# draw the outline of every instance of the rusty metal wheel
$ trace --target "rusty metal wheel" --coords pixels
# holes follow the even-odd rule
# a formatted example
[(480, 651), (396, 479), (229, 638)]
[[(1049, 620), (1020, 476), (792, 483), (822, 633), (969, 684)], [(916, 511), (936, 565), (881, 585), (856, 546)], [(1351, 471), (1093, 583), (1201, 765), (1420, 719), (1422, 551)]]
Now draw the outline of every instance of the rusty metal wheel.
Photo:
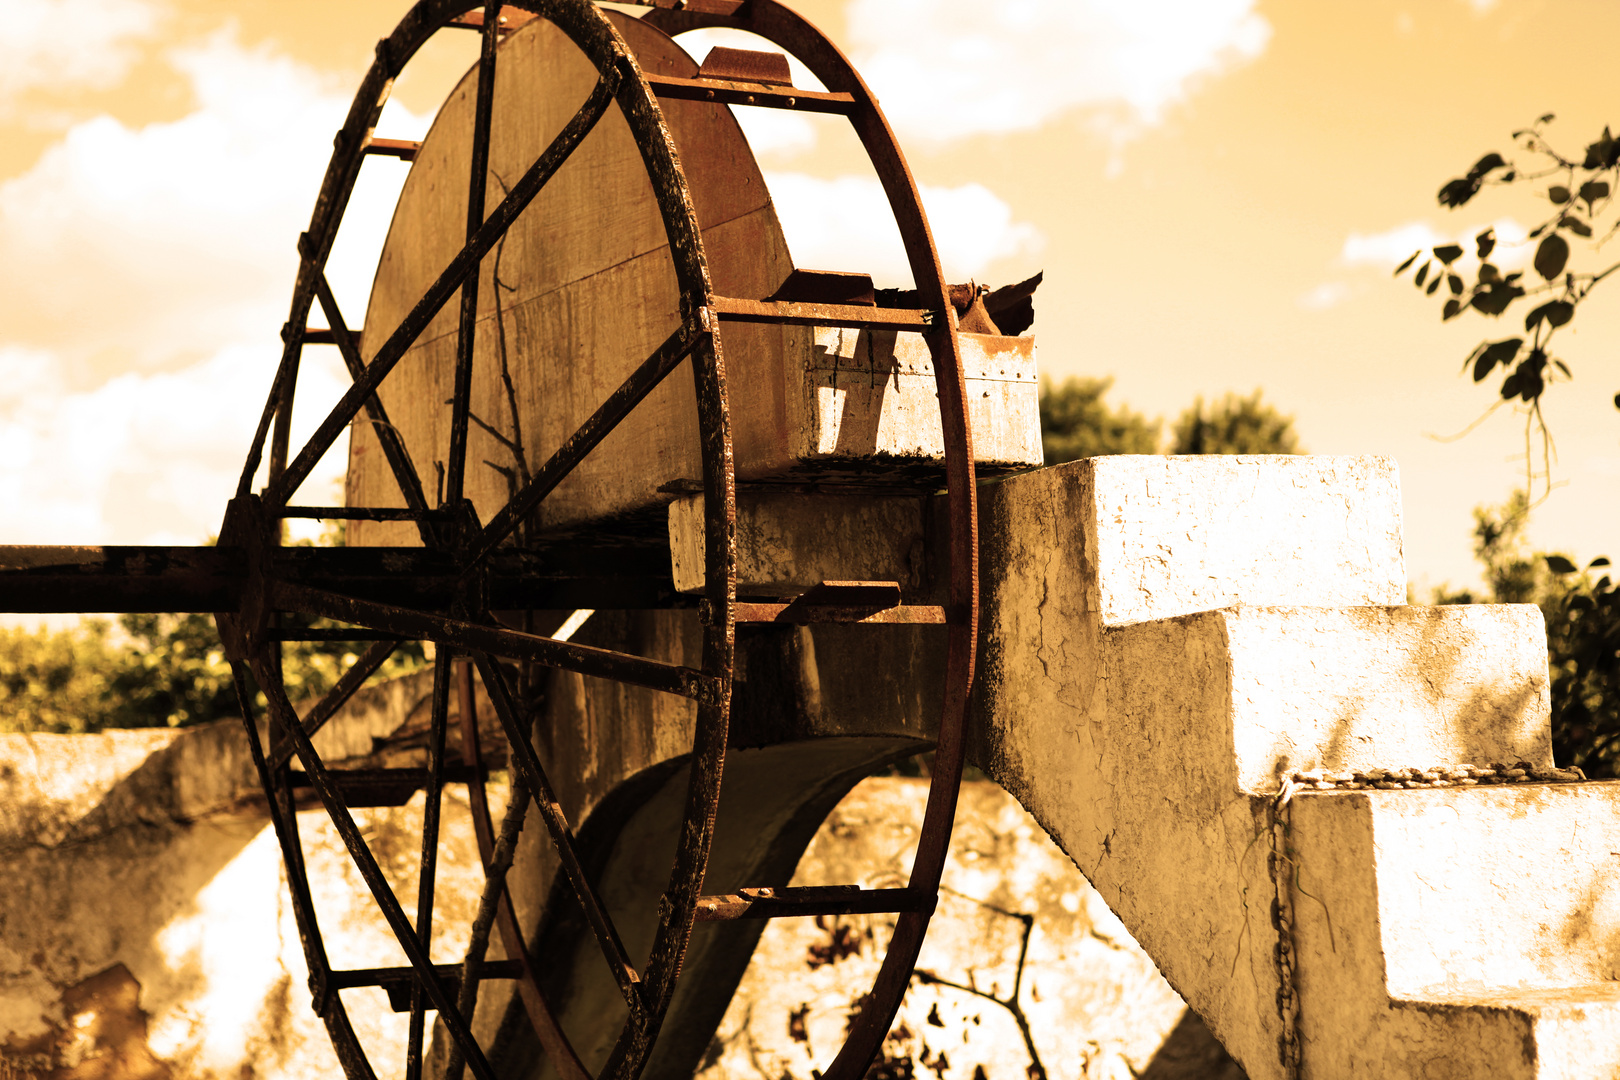
[[(349, 1078), (375, 1076), (341, 1000), (344, 988), (385, 985), (406, 998), (411, 1015), (406, 1078), (421, 1077), (427, 1012), (436, 1011), (451, 1044), (447, 1074), (496, 1075), (469, 1026), (481, 981), (513, 977), (550, 1069), (569, 1079), (589, 1076), (541, 990), (505, 884), (526, 806), (533, 801), (568, 886), (602, 954), (627, 1016), (596, 1074), (629, 1079), (640, 1074), (661, 1028), (695, 921), (798, 916), (840, 911), (899, 914), (881, 971), (827, 1077), (854, 1080), (874, 1058), (905, 993), (938, 890), (962, 766), (962, 728), (972, 676), (978, 610), (974, 465), (956, 313), (914, 184), (886, 120), (850, 63), (814, 28), (774, 0), (656, 0), (645, 24), (672, 33), (713, 25), (751, 31), (802, 59), (827, 90), (795, 90), (773, 67), (698, 70), (695, 77), (645, 72), (613, 20), (589, 0), (541, 0), (473, 6), (466, 0), (421, 0), (380, 46), (341, 132), (306, 234), (279, 368), (215, 549), (27, 549), (9, 557), (0, 595), (19, 611), (214, 611), (234, 671), (248, 737), (286, 865), (315, 1004)], [(908, 606), (835, 585), (790, 603), (736, 602), (735, 480), (721, 327), (734, 323), (919, 332), (927, 341), (939, 400), (948, 509), (948, 600), (939, 606)], [(910, 882), (899, 890), (745, 889), (732, 895), (702, 895), (728, 735), (737, 622), (942, 623), (947, 638), (945, 683), (926, 818)], [(492, 427), (473, 410), (481, 302), (505, 287), (493, 268), (483, 289), (484, 267), (530, 206), (604, 120), (627, 131), (654, 204), (671, 282), (668, 322), (648, 347), (626, 358), (631, 371), (595, 395), (540, 465), (515, 477), (495, 504), (469, 495), (472, 429)], [(814, 297), (716, 295), (694, 200), (659, 100), (810, 110), (848, 117), (877, 169), (904, 240), (919, 300), (914, 308), (823, 302)], [(536, 750), (509, 666), (514, 660), (690, 701), (690, 772), (671, 873), (659, 899), (647, 961), (634, 965), (584, 863), (553, 782)], [(597, 553), (594, 571), (530, 543), (529, 526), (567, 496), (579, 501), (594, 449), (642, 430), (649, 402), (676, 394), (683, 363), (693, 378), (692, 462), (704, 497), (704, 578), (693, 663), (593, 647), (511, 626), (496, 613), (622, 604), (625, 584)], [(349, 329), (324, 270), (362, 165), (369, 156), (412, 157), (425, 146), (379, 139), (373, 131), (391, 83), (432, 34), (449, 27), (478, 28), (483, 42), (470, 102), (464, 220), (431, 274), (392, 318), (369, 311), (362, 332)], [(484, 771), (474, 719), (474, 666), (506, 738), (513, 793), (498, 834), (485, 810), (477, 821), (487, 878), (465, 958), (435, 965), (429, 954), (441, 787), (465, 781), (477, 813)], [(437, 644), (426, 767), (345, 772), (323, 762), (312, 738), (405, 640)], [(303, 864), (294, 786), (311, 787), (329, 814), (410, 966), (342, 972), (329, 964)], [(509, 180), (489, 165), (502, 35), (544, 29), (567, 40), (588, 77), (582, 101)], [(414, 921), (391, 890), (350, 812), (378, 789), (426, 791), (419, 897)], [(281, 679), (281, 642), (299, 639), (310, 615), (340, 624), (319, 636), (374, 642), (327, 694), (300, 717)], [(442, 459), (411, 445), (384, 403), (412, 364), (449, 373), (443, 468), (431, 501), (421, 466)], [(349, 428), (383, 458), (392, 493), (351, 492), (344, 507), (298, 506), (293, 500), (327, 450)], [(354, 382), (295, 454), (291, 421), (303, 347), (317, 342), (337, 347)], [(415, 529), (414, 544), (334, 549), (283, 548), (283, 520), (303, 516)], [(451, 695), (461, 699), (461, 765), (447, 764)], [(498, 927), (510, 960), (483, 962), (489, 936)], [(268, 745), (254, 716), (255, 683), (268, 700)], [(604, 341), (558, 331), (576, 350)], [(317, 304), (327, 327), (309, 328)], [(422, 357), (442, 346), (437, 369)], [(269, 482), (252, 492), (262, 464)]]
[[(504, 880), (527, 804), (532, 799), (625, 1002), (628, 1017), (602, 1075), (635, 1076), (657, 1034), (692, 927), (712, 831), (726, 741), (733, 644), (733, 482), (723, 361), (712, 289), (689, 194), (657, 105), (621, 38), (593, 4), (560, 0), (523, 5), (565, 34), (594, 71), (594, 85), (579, 110), (486, 213), (490, 137), (500, 37), (518, 21), (495, 5), (470, 10), (466, 0), (422, 0), (384, 42), (339, 136), (309, 230), (300, 240), (301, 267), (286, 331), (282, 363), (221, 534), (221, 545), (244, 550), (250, 587), (239, 610), (218, 616), (246, 713), (251, 711), (250, 674), (269, 700), (271, 745), (263, 749), (252, 721), (247, 725), (288, 868), (317, 1011), (323, 1017), (349, 1077), (371, 1077), (372, 1070), (346, 1016), (340, 989), (408, 978), (411, 1016), (406, 1076), (421, 1076), (425, 1012), (435, 1010), (453, 1042), (449, 1072), (495, 1076), (467, 1023), (481, 976), (514, 972), (479, 969), (498, 913), (509, 947), (516, 947), (531, 1019), (554, 1067), (563, 1076), (587, 1076), (534, 982), (504, 900)], [(613, 107), (632, 132), (657, 198), (679, 297), (677, 326), (487, 521), (465, 494), (481, 265), (527, 207)], [(524, 591), (525, 572), (500, 565), (509, 540), (594, 449), (685, 359), (693, 374), (709, 544), (700, 665), (694, 668), (588, 647), (503, 626), (491, 611), (539, 607)], [(649, 958), (638, 972), (586, 873), (551, 780), (533, 748), (504, 659), (540, 664), (675, 694), (696, 702), (686, 814)], [(482, 32), (464, 243), (381, 344), (364, 359), (325, 278), (325, 264), (362, 163), (369, 154), (415, 152), (372, 137), (387, 89), (409, 58), (440, 28), (472, 24)], [(410, 919), (383, 877), (349, 810), (357, 788), (380, 778), (345, 776), (323, 763), (310, 738), (402, 638), (437, 643), (427, 770), (387, 779), (424, 786), (427, 792), (417, 917)], [(457, 655), (471, 656), (507, 737), (514, 792), (500, 834), (486, 855), (488, 876), (465, 963), (447, 972), (428, 957), (450, 696), (456, 681), (469, 719), (472, 680)], [(328, 965), (303, 869), (292, 799), (294, 758), (320, 798), (411, 965), (408, 971), (337, 972)], [(328, 586), (290, 578), (276, 568), (282, 519), (289, 515), (415, 523), (421, 543), (414, 583), (395, 573), (382, 599), (357, 594), (351, 579)], [(446, 456), (436, 505), (431, 505), (416, 466), (378, 392), (450, 299), (460, 293)], [(279, 678), (280, 614), (320, 615), (381, 639), (323, 701), (299, 718)], [(298, 508), (291, 501), (322, 456), (363, 411), (384, 453), (402, 505)], [(310, 310), (318, 302), (354, 383), (301, 449), (289, 457), (290, 415)], [(438, 578), (436, 604), (406, 599), (425, 572)], [(464, 738), (473, 786), (481, 783), (474, 724), (465, 723)], [(269, 483), (260, 497), (250, 491), (268, 442)]]

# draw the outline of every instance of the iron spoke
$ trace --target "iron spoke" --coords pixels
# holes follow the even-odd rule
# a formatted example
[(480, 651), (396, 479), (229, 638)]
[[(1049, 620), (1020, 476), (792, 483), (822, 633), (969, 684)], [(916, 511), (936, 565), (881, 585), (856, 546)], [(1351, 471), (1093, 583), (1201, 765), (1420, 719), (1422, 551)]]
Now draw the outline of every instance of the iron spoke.
[(695, 330), (682, 326), (654, 351), (552, 455), (536, 472), (528, 484), (485, 526), (472, 549), (467, 566), (474, 566), (510, 535), (546, 496), (703, 340), (709, 333), (707, 327)]
[(583, 107), (526, 172), (479, 229), (474, 239), (464, 246), (375, 355), (363, 378), (349, 389), (286, 470), (272, 482), (265, 496), (266, 505), (274, 512), (295, 492), (339, 435), (457, 289), (479, 267), (481, 260), (589, 133), (612, 101), (622, 74), (616, 66), (605, 73)]
[[(451, 427), (445, 486), (444, 505), (458, 505), (463, 495), (480, 273), (475, 268), (462, 286), (456, 360), (453, 381)], [(483, 224), (488, 167), (490, 129), (495, 82), (500, 3), (486, 3), (481, 38), (481, 53), (478, 71), (465, 236), (468, 242), (472, 241)]]
[[(397, 429), (391, 424), (379, 397), (374, 393), (366, 399), (365, 410), (408, 509), (417, 514), (426, 515), (429, 509), (419, 477)], [(323, 272), (316, 280), (316, 294), (350, 377), (357, 382), (365, 376), (366, 367), (354, 337), (343, 317)], [(418, 528), (425, 544), (433, 539), (432, 526), (423, 518), (418, 518)]]
[(416, 974), (418, 983), (426, 992), (452, 1037), (461, 1045), (478, 1080), (496, 1080), (493, 1070), (437, 977), (426, 952), (365, 841), (324, 763), (299, 724), (280, 682), (270, 677), (275, 673), (262, 657), (251, 665), (268, 700), (273, 719), (293, 738), (299, 759), (328, 814)]
[(510, 659), (535, 661), (543, 665), (700, 700), (715, 696), (715, 680), (701, 671), (659, 661), (489, 625), (474, 623), (435, 613), (409, 610), (282, 581), (269, 582), (269, 601), (279, 609), (317, 614), (355, 625), (400, 634), (413, 639), (429, 639), (471, 652), (485, 652)]
[(640, 990), (640, 980), (607, 913), (588, 878), (575, 848), (573, 834), (562, 808), (523, 727), (502, 670), (489, 656), (479, 654), (476, 661), (492, 703), (507, 735), (510, 748), (509, 767), (516, 771), (533, 794), (570, 884), (597, 938), (608, 966), (634, 1016), (640, 1015), (644, 1008)]
[[(306, 735), (313, 737), (336, 712), (344, 706), (349, 700), (398, 648), (399, 641), (381, 641), (374, 644), (354, 662), (327, 694), (312, 707), (301, 723)], [(272, 748), (270, 767), (277, 771), (287, 764), (293, 755), (292, 744), (288, 742)]]
[[(418, 879), (416, 933), (424, 955), (431, 957), (432, 930), (445, 747), (452, 662), (447, 654), (441, 652), (435, 662), (428, 750), (429, 762), (423, 814), (422, 840)], [(425, 1014), (422, 982), (418, 980), (412, 987), (406, 1063), (406, 1080), (420, 1080), (422, 1069), (422, 1043)]]
[[(242, 661), (231, 661), (233, 680), (254, 766), (267, 799), (268, 809), (288, 875), (289, 890), (309, 972), (315, 1009), (326, 1024), (336, 1054), (349, 1080), (375, 1080), (375, 1075), (355, 1035), (338, 992), (332, 984), (332, 973), (318, 925), (303, 863), (301, 846), (296, 835), (296, 820), (289, 792), (273, 782), (273, 771), (267, 764), (254, 717), (253, 696), (249, 689), (246, 668)], [(282, 806), (282, 794), (288, 794), (287, 806)]]

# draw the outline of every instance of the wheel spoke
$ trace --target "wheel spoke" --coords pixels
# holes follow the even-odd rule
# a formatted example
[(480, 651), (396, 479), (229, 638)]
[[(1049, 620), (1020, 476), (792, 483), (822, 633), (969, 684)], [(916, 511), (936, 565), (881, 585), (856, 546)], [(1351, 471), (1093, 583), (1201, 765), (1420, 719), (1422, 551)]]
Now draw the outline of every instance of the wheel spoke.
[(517, 706), (505, 681), (505, 674), (489, 656), (477, 654), (476, 661), (492, 703), (507, 735), (510, 749), (509, 767), (518, 772), (533, 795), (553, 841), (565, 874), (596, 936), (611, 974), (630, 1008), (633, 1019), (644, 1011), (638, 974), (631, 963), (615, 928), (586, 874), (575, 847), (573, 834), (562, 808), (523, 727)]
[[(441, 652), (435, 663), (428, 748), (429, 762), (423, 814), (422, 839), (418, 879), (416, 933), (424, 955), (431, 956), (432, 931), (446, 737), (452, 661), (447, 654)], [(422, 1069), (422, 1040), (425, 1017), (422, 983), (418, 981), (412, 988), (406, 1064), (406, 1080), (420, 1080)]]
[(710, 333), (709, 327), (696, 328), (682, 327), (673, 334), (648, 357), (558, 449), (536, 472), (530, 481), (482, 530), (467, 562), (468, 566), (475, 565), (506, 539), (550, 492)]
[(464, 246), (375, 355), (363, 380), (357, 381), (340, 400), (287, 469), (271, 483), (265, 501), (272, 511), (285, 504), (318, 462), (455, 291), (477, 270), (482, 259), (589, 133), (612, 102), (622, 73), (616, 66), (605, 72), (584, 106), (538, 158), (484, 222), (474, 239)]
[(272, 720), (293, 738), (298, 757), (357, 868), (415, 972), (418, 985), (424, 989), (452, 1037), (461, 1045), (478, 1080), (496, 1080), (495, 1075), (467, 1026), (437, 978), (427, 954), (359, 830), (331, 776), (300, 724), (266, 654), (260, 654), (250, 665), (268, 699)]
[[(418, 518), (418, 528), (425, 544), (433, 540), (433, 527), (425, 518), (429, 509), (419, 476), (398, 431), (389, 420), (383, 405), (375, 393), (364, 402), (367, 415), (409, 511), (422, 516)], [(358, 344), (344, 319), (326, 278), (323, 273), (317, 280), (316, 294), (350, 377), (357, 382), (365, 376), (366, 367), (360, 354)]]
[(307, 965), (315, 986), (315, 1010), (325, 1023), (336, 1054), (349, 1080), (375, 1080), (375, 1075), (354, 1032), (337, 990), (331, 987), (331, 966), (320, 934), (296, 828), (296, 818), (289, 789), (273, 782), (273, 769), (268, 767), (254, 717), (253, 696), (249, 689), (246, 667), (241, 661), (231, 661), (233, 680), (254, 766), (267, 799), (268, 809), (288, 875), (288, 885)]
[[(445, 505), (455, 506), (461, 501), (464, 483), (480, 273), (475, 269), (462, 286), (456, 360), (453, 379), (452, 412), (444, 498)], [(482, 45), (478, 73), (467, 209), (466, 241), (472, 241), (483, 224), (486, 186), (488, 182), (489, 141), (495, 84), (500, 2), (485, 5), (481, 41)]]
[[(382, 666), (398, 647), (398, 641), (381, 641), (374, 644), (354, 662), (327, 694), (313, 707), (301, 722), (305, 735), (313, 737), (336, 712), (343, 707), (358, 689)], [(294, 752), (290, 741), (273, 746), (270, 758), (270, 769), (278, 770), (287, 764)]]
[(400, 608), (282, 581), (269, 582), (269, 601), (279, 609), (322, 615), (355, 625), (435, 641), (471, 652), (484, 652), (509, 659), (522, 660), (700, 700), (711, 698), (719, 691), (715, 679), (701, 671), (669, 663), (484, 624), (470, 622), (435, 613)]
[[(486, 879), (477, 914), (473, 920), (457, 1003), (463, 1016), (473, 1016), (490, 929), (498, 924), (507, 957), (520, 965), (519, 992), (539, 1043), (562, 1080), (590, 1080), (540, 990), (515, 920), (506, 883), (530, 797), (526, 784), (515, 773), (499, 837), (492, 836), (488, 801), (479, 770), (482, 763), (471, 662), (460, 660), (456, 666), (463, 762), (474, 770), (468, 785), (469, 804)], [(460, 1080), (464, 1063), (456, 1047), (451, 1047), (444, 1080)]]

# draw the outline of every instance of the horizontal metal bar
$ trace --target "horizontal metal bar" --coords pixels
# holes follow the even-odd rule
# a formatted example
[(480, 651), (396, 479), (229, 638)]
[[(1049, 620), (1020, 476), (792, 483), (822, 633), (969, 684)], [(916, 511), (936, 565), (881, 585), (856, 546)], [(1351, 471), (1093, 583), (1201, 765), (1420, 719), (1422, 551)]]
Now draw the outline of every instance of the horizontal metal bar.
[[(349, 808), (392, 807), (402, 806), (418, 791), (429, 783), (429, 770), (425, 768), (346, 769), (329, 767), (328, 772), (345, 803)], [(486, 776), (487, 770), (466, 766), (447, 766), (443, 770), (443, 782), (466, 784)], [(303, 771), (290, 771), (290, 786), (297, 788), (314, 786)]]
[[(415, 980), (416, 974), (413, 968), (406, 966), (360, 969), (332, 970), (328, 978), (328, 988), (335, 989), (387, 986), (392, 983), (409, 984)], [(519, 977), (521, 965), (517, 960), (487, 961), (479, 967), (480, 978), (503, 979)], [(459, 964), (434, 965), (434, 972), (442, 979), (458, 981), (463, 966)]]
[[(239, 610), (247, 573), (245, 552), (235, 547), (108, 546), (104, 547), (0, 546), (0, 612), (29, 613), (100, 612), (211, 612)], [(553, 609), (662, 609), (695, 606), (695, 600), (675, 593), (666, 549), (573, 543), (539, 551), (496, 550), (487, 559), (477, 588), (492, 610)], [(272, 577), (407, 607), (445, 611), (466, 591), (467, 583), (452, 555), (419, 547), (286, 547), (270, 552)]]
[(781, 301), (748, 300), (715, 296), (713, 306), (717, 316), (724, 321), (793, 325), (842, 327), (860, 329), (908, 331), (926, 331), (934, 325), (938, 314), (929, 310), (881, 308), (858, 305), (817, 304)]
[(932, 910), (936, 902), (935, 895), (902, 888), (864, 890), (854, 886), (743, 889), (735, 894), (701, 896), (696, 908), (696, 922), (713, 922), (827, 915), (893, 913)]
[(738, 602), (735, 606), (737, 624), (769, 623), (786, 624), (809, 624), (832, 623), (855, 624), (947, 624), (951, 621), (947, 607), (932, 605), (903, 605), (877, 609), (861, 606), (806, 604), (795, 601), (791, 603)]
[(643, 73), (647, 83), (659, 97), (677, 100), (711, 101), (719, 104), (751, 106), (843, 115), (852, 114), (858, 106), (852, 94), (805, 90), (768, 84), (711, 79), (696, 79), (649, 73)]
[(379, 641), (400, 642), (412, 640), (397, 634), (387, 634), (360, 628), (287, 629), (274, 627), (266, 629), (265, 636), (266, 640), (288, 642), (375, 642)]
[(431, 519), (435, 517), (448, 518), (448, 514), (438, 511), (419, 511), (401, 507), (343, 507), (285, 506), (275, 515), (282, 518), (291, 518), (329, 520), (410, 521)]
[(304, 332), (302, 340), (305, 345), (337, 345), (336, 332), (330, 328), (307, 327)]
[[(512, 32), (536, 18), (534, 14), (509, 5), (497, 18), (497, 32), (503, 34)], [(474, 10), (452, 19), (445, 24), (447, 28), (476, 30), (481, 31), (484, 26), (484, 11)]]
[(422, 145), (420, 141), (390, 139), (374, 137), (366, 145), (364, 152), (371, 155), (392, 156), (407, 162), (414, 160)]
[(268, 601), (278, 609), (322, 615), (344, 622), (424, 638), (453, 647), (516, 660), (530, 660), (543, 665), (695, 699), (711, 700), (719, 694), (711, 678), (701, 671), (659, 661), (439, 615), (346, 596), (283, 581), (271, 581)]

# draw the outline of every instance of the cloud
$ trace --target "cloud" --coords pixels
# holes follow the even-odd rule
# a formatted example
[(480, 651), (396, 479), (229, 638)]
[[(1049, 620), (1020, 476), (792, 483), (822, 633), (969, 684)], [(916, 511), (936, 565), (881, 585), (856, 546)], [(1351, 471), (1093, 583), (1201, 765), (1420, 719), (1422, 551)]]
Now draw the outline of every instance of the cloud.
[(1223, 73), (1262, 54), (1271, 36), (1271, 26), (1256, 10), (1253, 0), (1040, 0), (853, 0), (846, 14), (857, 66), (879, 97), (890, 120), (905, 134), (943, 142), (976, 134), (1036, 129), (1065, 113), (1093, 109), (1116, 134), (1160, 122), (1170, 107), (1185, 99), (1198, 79)]
[(1338, 281), (1329, 281), (1319, 285), (1298, 298), (1299, 307), (1312, 311), (1323, 311), (1338, 305), (1350, 296), (1350, 289), (1345, 283)]
[[(197, 108), (179, 121), (132, 128), (104, 115), (75, 125), (28, 172), (0, 186), (0, 507), (0, 543), (195, 543), (217, 529), (271, 382), (296, 267), (295, 239), (307, 225), (335, 132), (349, 105), (349, 89), (267, 48), (245, 49), (227, 32), (170, 52), (167, 59), (191, 82)], [(366, 164), (328, 270), (352, 323), (360, 324), (375, 264), (407, 168), (387, 158)], [(294, 420), (295, 441), (312, 430), (348, 382), (333, 349), (306, 351)], [(304, 490), (312, 501), (326, 497), (346, 458), (341, 439)], [(419, 138), (429, 122), (390, 103), (382, 117), (384, 135)]]
[[(0, 347), (0, 504), (9, 509), (0, 519), (0, 543), (195, 543), (218, 529), (225, 503), (232, 494), (280, 352), (272, 346), (230, 346), (194, 366), (173, 372), (123, 374), (93, 389), (75, 392), (61, 385), (59, 359), (46, 351)], [(339, 364), (319, 350), (305, 355), (299, 397), (310, 405), (295, 412), (295, 435), (306, 435), (321, 418), (318, 404), (335, 401), (345, 381)], [(305, 490), (325, 493), (341, 474), (345, 456), (340, 443)]]
[[(177, 369), (195, 364), (231, 342), (274, 340), (283, 320), (296, 266), (295, 239), (304, 227), (350, 97), (312, 70), (264, 48), (246, 49), (224, 33), (170, 54), (170, 60), (191, 84), (198, 108), (178, 121), (132, 128), (105, 114), (76, 125), (26, 173), (0, 185), (0, 325), (9, 344), (51, 349), (66, 365), (69, 388), (90, 387), (119, 371)], [(394, 200), (387, 191), (354, 201), (356, 218), (376, 217), (368, 230), (380, 237)], [(405, 172), (392, 162), (368, 166), (367, 177), (392, 171), (394, 195)], [(389, 113), (409, 127), (422, 126), (397, 107)], [(356, 302), (364, 303), (369, 268)]]
[(1460, 268), (1471, 269), (1478, 266), (1476, 237), (1487, 228), (1495, 229), (1497, 245), (1491, 256), (1493, 264), (1505, 269), (1517, 269), (1530, 264), (1534, 247), (1528, 242), (1527, 228), (1512, 218), (1500, 218), (1494, 222), (1473, 224), (1453, 233), (1438, 232), (1426, 222), (1410, 222), (1373, 234), (1352, 233), (1346, 238), (1338, 258), (1339, 264), (1347, 266), (1371, 266), (1391, 270), (1417, 251), (1429, 249), (1438, 244), (1455, 243), (1463, 247), (1465, 255), (1456, 263)]
[[(827, 180), (793, 172), (767, 172), (766, 179), (796, 265), (804, 268), (869, 272), (881, 287), (912, 280), (901, 239), (877, 179), (850, 175)], [(1037, 254), (1044, 240), (1034, 225), (1014, 221), (1012, 208), (982, 184), (972, 183), (956, 187), (921, 186), (921, 194), (947, 278), (954, 281), (978, 280), (998, 259)]]
[(15, 115), (19, 100), (35, 90), (74, 88), (104, 88), (116, 85), (136, 59), (138, 42), (151, 36), (162, 21), (157, 7), (146, 0), (0, 0), (0, 104), (0, 118)]

